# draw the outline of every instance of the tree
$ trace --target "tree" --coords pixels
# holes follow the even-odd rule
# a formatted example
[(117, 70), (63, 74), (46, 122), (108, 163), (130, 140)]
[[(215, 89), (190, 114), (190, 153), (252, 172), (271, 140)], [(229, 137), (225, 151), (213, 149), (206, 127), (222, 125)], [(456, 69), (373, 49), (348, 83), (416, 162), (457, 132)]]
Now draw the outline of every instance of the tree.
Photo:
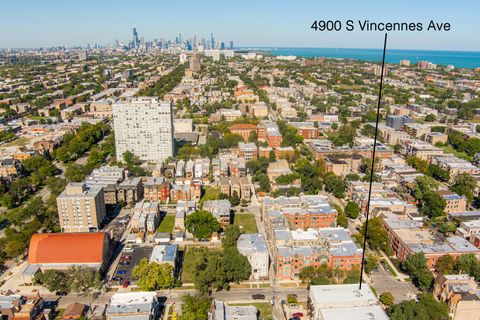
[(71, 283), (70, 287), (71, 291), (85, 294), (89, 293), (93, 290), (100, 290), (102, 285), (100, 273), (96, 270), (90, 268), (82, 267), (74, 267), (68, 272), (71, 279)]
[(139, 264), (134, 267), (132, 273), (133, 278), (137, 280), (137, 285), (143, 290), (147, 291), (151, 291), (170, 288), (173, 284), (174, 280), (173, 273), (173, 266), (167, 263), (163, 263), (151, 262), (150, 264), (147, 258), (142, 258), (139, 263)]
[(325, 189), (327, 192), (331, 192), (332, 194), (338, 198), (343, 198), (345, 194), (345, 191), (346, 187), (344, 179), (332, 173), (330, 173), (325, 177), (324, 181), (325, 185)]
[(432, 320), (449, 320), (449, 310), (447, 305), (438, 301), (430, 294), (425, 293), (421, 294), (418, 302), (411, 300), (404, 301), (396, 305), (391, 306), (388, 311), (391, 320), (407, 320), (411, 319)]
[(452, 256), (447, 254), (440, 257), (437, 262), (437, 271), (443, 274), (450, 274), (453, 272), (455, 265), (456, 261)]
[[(367, 240), (369, 247), (373, 250), (382, 250), (388, 253), (391, 250), (388, 244), (388, 237), (386, 232), (384, 228), (383, 229), (383, 224), (382, 220), (378, 217), (369, 218), (368, 229)], [(360, 231), (362, 237), (365, 233), (365, 225), (364, 223)]]
[(353, 126), (349, 125), (342, 125), (337, 131), (330, 135), (330, 139), (336, 147), (337, 146), (342, 146), (347, 144), (349, 145), (353, 145), (353, 141), (356, 136), (356, 130)]
[(457, 262), (455, 266), (455, 271), (458, 273), (466, 273), (474, 277), (478, 281), (480, 281), (480, 263), (476, 257), (472, 254), (464, 254), (458, 258)]
[(346, 175), (346, 180), (349, 181), (356, 181), (360, 180), (360, 176), (358, 174), (354, 173), (351, 173)]
[(34, 282), (43, 286), (51, 292), (59, 292), (57, 291), (65, 292), (70, 292), (71, 279), (67, 274), (61, 271), (55, 270), (46, 270), (36, 274), (34, 278)]
[(203, 320), (207, 319), (208, 315), (208, 311), (210, 307), (212, 302), (211, 298), (204, 296), (199, 295), (195, 296), (189, 294), (182, 297), (182, 315), (180, 316), (180, 320)]
[(232, 192), (232, 196), (230, 198), (230, 202), (232, 206), (236, 206), (240, 204), (240, 200), (237, 190), (235, 190)]
[(379, 298), (380, 302), (386, 306), (390, 306), (393, 305), (394, 301), (394, 298), (392, 293), (390, 292), (383, 292), (380, 296)]
[(345, 209), (345, 213), (349, 218), (353, 219), (357, 218), (360, 213), (360, 209), (357, 203), (350, 201), (349, 201), (346, 206)]
[(452, 191), (462, 196), (463, 194), (467, 199), (468, 203), (472, 202), (474, 198), (474, 191), (477, 185), (476, 181), (470, 174), (466, 173), (462, 173), (462, 174), (457, 175), (451, 188)]
[(269, 155), (269, 162), (275, 162), (276, 160), (276, 156), (274, 150), (272, 150), (274, 149), (270, 150)]
[(437, 165), (433, 164), (430, 164), (428, 168), (428, 174), (432, 176), (434, 178), (441, 181), (446, 182), (450, 180), (450, 176), (448, 171), (444, 169), (443, 169)]
[(434, 114), (428, 114), (426, 115), (424, 120), (427, 122), (432, 122), (436, 120), (436, 118)]
[(399, 144), (395, 144), (393, 147), (395, 153), (398, 154), (399, 154), (402, 149), (402, 146)]
[(248, 279), (251, 273), (251, 267), (246, 257), (240, 254), (235, 246), (230, 247), (226, 247), (221, 250), (209, 250), (205, 247), (193, 248), (188, 250), (185, 260), (184, 265), (185, 270), (194, 276), (193, 282), (196, 288), (202, 293), (208, 293), (212, 288), (217, 290), (228, 289), (231, 282), (239, 282)]
[(424, 192), (423, 197), (421, 210), (423, 214), (431, 218), (437, 217), (445, 215), (445, 211), (446, 203), (445, 199), (436, 191), (429, 190)]
[(86, 294), (90, 293), (92, 289), (100, 289), (102, 285), (100, 273), (96, 270), (86, 267), (72, 267), (68, 271), (52, 270), (46, 270), (35, 275), (34, 282), (42, 285), (52, 292), (60, 291), (69, 293), (71, 291)]
[(414, 284), (422, 290), (426, 291), (430, 290), (433, 284), (434, 279), (432, 274), (427, 266), (427, 261), (423, 252), (410, 255), (401, 263), (401, 269), (409, 274), (412, 278)]
[(224, 234), (222, 238), (222, 244), (224, 248), (227, 248), (236, 246), (238, 238), (239, 238), (241, 234), (240, 229), (237, 225), (228, 225), (225, 230)]
[(348, 220), (347, 216), (343, 213), (338, 213), (337, 220), (337, 225), (343, 228), (348, 228)]
[(438, 186), (438, 182), (430, 177), (426, 176), (420, 176), (415, 179), (414, 194), (415, 198), (421, 203), (421, 210), (423, 214), (431, 218), (440, 216), (445, 215), (444, 210), (446, 206), (446, 201), (440, 195), (437, 191)]
[(369, 274), (378, 266), (379, 262), (379, 258), (374, 254), (370, 253), (371, 254), (367, 254), (367, 256), (365, 260), (365, 267), (364, 265), (365, 271), (368, 275)]
[(193, 234), (197, 239), (205, 239), (210, 238), (213, 232), (217, 232), (220, 231), (220, 226), (216, 218), (210, 212), (201, 210), (202, 211), (197, 211), (188, 216), (187, 217), (185, 223), (187, 230)]

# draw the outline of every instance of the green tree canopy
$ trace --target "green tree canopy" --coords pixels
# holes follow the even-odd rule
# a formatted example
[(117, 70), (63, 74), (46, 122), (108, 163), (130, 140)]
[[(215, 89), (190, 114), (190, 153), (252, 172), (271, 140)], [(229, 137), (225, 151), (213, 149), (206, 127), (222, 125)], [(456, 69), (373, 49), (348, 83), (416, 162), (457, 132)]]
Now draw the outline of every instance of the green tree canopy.
[(167, 263), (161, 263), (161, 264), (154, 262), (149, 263), (148, 258), (142, 258), (139, 263), (139, 264), (135, 266), (132, 272), (133, 278), (137, 280), (137, 285), (143, 290), (147, 291), (151, 291), (170, 288), (173, 284), (174, 280), (173, 275), (173, 266)]
[(206, 239), (211, 237), (212, 233), (220, 231), (220, 226), (216, 218), (210, 212), (201, 210), (193, 213), (187, 216), (185, 223), (187, 230), (193, 234), (197, 239)]

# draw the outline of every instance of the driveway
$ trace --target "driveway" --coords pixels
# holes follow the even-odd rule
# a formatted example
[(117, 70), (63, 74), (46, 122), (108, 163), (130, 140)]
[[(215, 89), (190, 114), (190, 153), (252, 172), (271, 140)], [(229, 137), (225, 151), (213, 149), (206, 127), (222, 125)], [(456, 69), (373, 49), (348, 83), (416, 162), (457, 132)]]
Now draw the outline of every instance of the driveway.
[(391, 292), (395, 298), (395, 303), (415, 298), (418, 291), (412, 283), (407, 281), (400, 281), (395, 279), (391, 273), (382, 266), (382, 264), (379, 264), (377, 271), (373, 271), (369, 276), (372, 281), (371, 286), (375, 288), (379, 296), (384, 292)]

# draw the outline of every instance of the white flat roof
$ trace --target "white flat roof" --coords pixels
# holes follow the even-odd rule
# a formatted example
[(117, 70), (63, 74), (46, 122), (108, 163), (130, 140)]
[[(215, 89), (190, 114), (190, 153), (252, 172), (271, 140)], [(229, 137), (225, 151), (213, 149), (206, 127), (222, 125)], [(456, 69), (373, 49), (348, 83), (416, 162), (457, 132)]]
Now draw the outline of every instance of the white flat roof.
[(382, 307), (379, 305), (373, 305), (375, 306), (359, 307), (344, 308), (324, 309), (320, 309), (320, 313), (322, 316), (322, 320), (387, 320), (389, 319)]
[(333, 308), (337, 307), (341, 308), (344, 307), (367, 306), (378, 303), (378, 300), (368, 285), (369, 284), (363, 284), (361, 290), (358, 289), (358, 284), (344, 284), (340, 285), (326, 285), (310, 286), (310, 296), (318, 308)]

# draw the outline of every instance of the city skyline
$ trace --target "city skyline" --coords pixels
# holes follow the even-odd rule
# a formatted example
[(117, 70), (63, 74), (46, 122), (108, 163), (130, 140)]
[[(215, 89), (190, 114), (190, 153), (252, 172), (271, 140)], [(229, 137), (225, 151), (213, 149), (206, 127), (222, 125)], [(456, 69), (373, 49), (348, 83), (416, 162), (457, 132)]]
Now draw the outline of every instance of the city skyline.
[[(227, 44), (232, 40), (236, 47), (372, 48), (378, 48), (383, 32), (321, 32), (310, 29), (312, 22), (319, 19), (331, 20), (366, 19), (379, 22), (421, 22), (425, 24), (431, 19), (437, 22), (450, 22), (453, 30), (446, 32), (391, 32), (389, 48), (394, 49), (480, 51), (480, 44), (475, 39), (474, 13), (479, 4), (471, 4), (465, 0), (453, 3), (440, 4), (429, 1), (421, 3), (406, 0), (400, 5), (396, 4), (380, 7), (380, 1), (358, 4), (350, 1), (341, 10), (334, 4), (321, 4), (307, 1), (303, 7), (292, 3), (276, 7), (272, 1), (265, 1), (252, 7), (247, 5), (240, 8), (229, 4), (221, 4), (217, 0), (208, 8), (199, 3), (191, 2), (184, 6), (173, 3), (158, 4), (150, 1), (143, 1), (134, 13), (124, 0), (119, 2), (105, 1), (94, 6), (91, 0), (81, 6), (71, 3), (52, 1), (40, 5), (32, 1), (24, 1), (21, 5), (17, 3), (4, 4), (5, 17), (0, 22), (0, 27), (10, 31), (2, 36), (0, 48), (30, 48), (64, 46), (68, 47), (92, 45), (96, 43), (102, 45), (114, 43), (116, 39), (126, 42), (131, 39), (131, 27), (136, 27), (139, 35), (150, 41), (161, 38), (174, 41), (176, 36), (181, 33), (187, 37), (199, 36), (209, 40), (212, 33)], [(14, 18), (22, 11), (23, 19)]]

